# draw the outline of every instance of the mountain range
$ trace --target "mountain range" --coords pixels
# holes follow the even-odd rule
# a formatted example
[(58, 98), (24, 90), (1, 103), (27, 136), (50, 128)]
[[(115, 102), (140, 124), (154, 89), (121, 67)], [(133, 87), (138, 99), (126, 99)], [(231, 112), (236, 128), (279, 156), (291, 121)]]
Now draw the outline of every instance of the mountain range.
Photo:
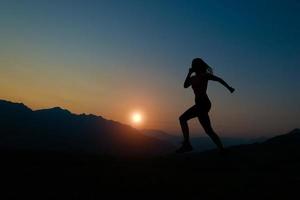
[[(150, 129), (138, 130), (128, 125), (124, 124), (98, 116), (90, 114), (74, 114), (67, 110), (59, 107), (37, 110), (34, 111), (22, 103), (15, 103), (4, 100), (0, 100), (0, 148), (8, 149), (23, 150), (54, 151), (73, 153), (92, 153), (108, 155), (162, 155), (174, 152), (176, 146), (180, 144), (182, 137), (169, 134), (160, 130)], [(289, 133), (266, 140), (261, 138), (250, 140), (235, 138), (221, 138), (226, 146), (239, 146), (248, 147), (248, 144), (257, 143), (265, 147), (270, 146), (287, 144), (285, 148), (291, 148), (298, 145), (300, 135), (298, 128)], [(215, 146), (208, 137), (192, 137), (191, 141), (197, 152), (214, 149)]]
[(39, 150), (88, 153), (93, 153), (115, 155), (149, 155), (162, 154), (168, 152), (173, 151), (174, 147), (169, 143), (152, 137), (143, 135), (137, 130), (127, 125), (114, 121), (105, 119), (100, 116), (81, 114), (80, 115), (74, 114), (67, 110), (57, 107), (33, 111), (22, 103), (15, 103), (3, 100), (0, 100), (0, 148), (31, 150)]

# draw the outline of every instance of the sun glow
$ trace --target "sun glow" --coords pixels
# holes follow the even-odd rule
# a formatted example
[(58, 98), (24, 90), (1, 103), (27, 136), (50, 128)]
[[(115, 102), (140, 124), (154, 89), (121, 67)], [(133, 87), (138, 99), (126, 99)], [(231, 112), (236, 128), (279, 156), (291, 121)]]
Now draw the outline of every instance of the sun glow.
[(133, 113), (132, 114), (131, 119), (133, 124), (136, 125), (138, 125), (142, 123), (143, 121), (143, 117), (141, 113), (139, 112), (135, 112)]

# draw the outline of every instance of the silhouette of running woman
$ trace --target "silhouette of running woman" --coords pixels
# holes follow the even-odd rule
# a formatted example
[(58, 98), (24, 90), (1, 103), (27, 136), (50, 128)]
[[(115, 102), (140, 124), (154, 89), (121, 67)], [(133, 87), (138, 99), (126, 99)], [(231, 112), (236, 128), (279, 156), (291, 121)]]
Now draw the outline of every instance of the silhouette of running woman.
[[(217, 146), (222, 153), (224, 148), (222, 143), (220, 139), (213, 129), (210, 122), (209, 113), (211, 107), (211, 103), (206, 92), (207, 90), (208, 80), (217, 81), (227, 88), (232, 94), (235, 89), (229, 86), (225, 81), (218, 77), (214, 75), (211, 67), (207, 64), (200, 58), (195, 58), (192, 62), (192, 66), (189, 71), (184, 83), (184, 88), (188, 88), (191, 85), (195, 95), (195, 105), (194, 105), (182, 114), (179, 118), (180, 123), (184, 139), (182, 146), (175, 152), (182, 153), (192, 151), (193, 149), (189, 139), (189, 129), (187, 121), (193, 118), (198, 117), (200, 123), (208, 135), (213, 141)], [(191, 76), (194, 72), (195, 72), (195, 76)]]

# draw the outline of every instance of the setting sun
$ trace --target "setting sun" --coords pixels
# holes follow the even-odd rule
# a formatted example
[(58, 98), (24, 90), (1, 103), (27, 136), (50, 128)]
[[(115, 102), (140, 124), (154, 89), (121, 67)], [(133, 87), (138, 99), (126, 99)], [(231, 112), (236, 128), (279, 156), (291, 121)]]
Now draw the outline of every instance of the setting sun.
[(136, 125), (141, 124), (143, 120), (143, 118), (142, 114), (138, 112), (134, 112), (131, 117), (132, 123)]

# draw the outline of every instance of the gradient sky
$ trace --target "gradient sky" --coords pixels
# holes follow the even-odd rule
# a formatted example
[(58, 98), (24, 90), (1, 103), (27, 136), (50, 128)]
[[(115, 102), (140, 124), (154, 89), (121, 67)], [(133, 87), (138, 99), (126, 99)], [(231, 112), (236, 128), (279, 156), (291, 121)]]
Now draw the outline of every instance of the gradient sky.
[[(62, 1), (0, 0), (0, 98), (24, 103), (34, 109), (61, 106), (75, 113), (91, 113), (128, 124), (131, 111), (140, 110), (146, 117), (143, 128), (161, 129), (176, 134), (181, 133), (177, 117), (195, 102), (192, 90), (183, 88), (183, 82), (193, 57), (202, 57), (214, 70), (215, 74), (221, 77), (236, 89), (236, 93), (231, 94), (219, 84), (213, 82), (209, 84), (208, 93), (213, 104), (211, 117), (216, 130), (223, 136), (256, 137), (282, 133), (300, 126), (300, 11), (300, 1), (294, 0), (281, 1), (273, 0), (231, 1), (200, 0), (194, 1), (161, 0), (129, 1), (98, 1), (84, 0)], [(190, 122), (193, 134), (203, 132), (196, 119)]]

